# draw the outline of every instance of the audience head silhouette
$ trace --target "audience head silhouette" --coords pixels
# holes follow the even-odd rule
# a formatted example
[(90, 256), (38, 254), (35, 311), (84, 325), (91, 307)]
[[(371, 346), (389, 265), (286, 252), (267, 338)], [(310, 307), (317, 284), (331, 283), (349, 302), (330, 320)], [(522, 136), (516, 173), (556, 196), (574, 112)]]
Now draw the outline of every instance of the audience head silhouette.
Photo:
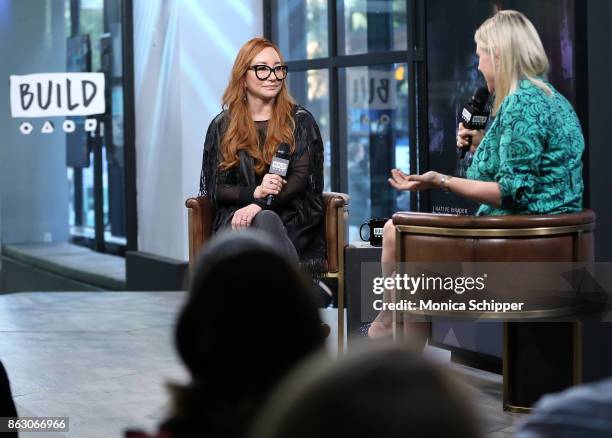
[(179, 355), (191, 374), (192, 382), (189, 386), (175, 388), (175, 426), (181, 426), (180, 436), (190, 436), (185, 430), (191, 430), (199, 436), (232, 437), (242, 436), (247, 425), (269, 392), (286, 373), (305, 357), (324, 345), (324, 334), (310, 285), (297, 266), (277, 251), (264, 234), (246, 231), (217, 235), (206, 247), (198, 260), (192, 280), (188, 301), (179, 316), (176, 331), (176, 343)]
[(360, 351), (330, 365), (328, 360), (308, 361), (282, 383), (262, 411), (261, 417), (255, 422), (251, 438), (322, 438), (344, 436), (359, 438), (383, 437), (388, 438), (475, 438), (480, 436), (474, 417), (461, 390), (443, 370), (429, 363), (404, 346), (378, 346), (378, 348)]

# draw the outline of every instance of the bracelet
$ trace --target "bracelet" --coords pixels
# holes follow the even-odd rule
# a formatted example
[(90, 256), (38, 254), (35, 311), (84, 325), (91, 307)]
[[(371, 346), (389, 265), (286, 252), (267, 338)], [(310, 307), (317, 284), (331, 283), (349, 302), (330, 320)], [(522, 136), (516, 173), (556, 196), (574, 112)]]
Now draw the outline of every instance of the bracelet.
[(442, 175), (440, 178), (441, 187), (445, 193), (449, 193), (450, 192), (449, 183), (452, 178), (452, 176), (448, 175)]

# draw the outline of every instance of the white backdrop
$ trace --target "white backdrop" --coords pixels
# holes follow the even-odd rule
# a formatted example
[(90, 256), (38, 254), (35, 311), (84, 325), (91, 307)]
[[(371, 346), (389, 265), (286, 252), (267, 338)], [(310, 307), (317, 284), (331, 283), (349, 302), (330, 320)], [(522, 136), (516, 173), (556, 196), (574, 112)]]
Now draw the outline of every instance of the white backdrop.
[(220, 99), (225, 88), (233, 61), (241, 45), (249, 39), (263, 34), (262, 0), (229, 0), (221, 2), (212, 0), (134, 0), (134, 35), (138, 224), (139, 250), (173, 258), (187, 260), (188, 254), (187, 231), (187, 218), (184, 200), (198, 192), (203, 140), (209, 123), (220, 110)]

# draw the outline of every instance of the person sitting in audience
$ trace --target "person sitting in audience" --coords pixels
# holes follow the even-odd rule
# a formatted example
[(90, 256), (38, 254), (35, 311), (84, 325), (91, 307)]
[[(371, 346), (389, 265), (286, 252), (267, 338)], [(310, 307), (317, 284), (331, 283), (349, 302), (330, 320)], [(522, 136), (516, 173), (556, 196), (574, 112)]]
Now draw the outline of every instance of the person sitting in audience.
[[(2, 362), (0, 362), (0, 417), (17, 417), (17, 411), (13, 399), (8, 376)], [(18, 432), (6, 432), (1, 436), (8, 438), (18, 438)]]
[(583, 385), (568, 389), (560, 393), (544, 396), (534, 407), (533, 412), (519, 428), (516, 434), (517, 438), (579, 438), (583, 437), (596, 438), (612, 437), (612, 378), (596, 383)]
[(327, 359), (318, 358), (306, 362), (281, 384), (266, 404), (251, 431), (250, 438), (330, 438), (335, 437), (370, 438), (376, 437), (393, 438), (407, 437), (416, 438), (477, 438), (481, 436), (477, 422), (468, 401), (460, 388), (445, 372), (404, 347), (387, 345), (382, 348), (374, 348), (353, 353), (331, 365)]
[[(289, 260), (266, 234), (246, 230), (240, 233), (220, 233), (207, 245), (197, 263), (190, 287), (190, 295), (178, 318), (175, 341), (179, 356), (191, 374), (191, 382), (185, 385), (170, 385), (174, 407), (171, 417), (161, 427), (158, 438), (182, 438), (199, 437), (232, 438), (241, 437), (271, 389), (302, 359), (324, 346), (325, 334), (311, 290), (311, 284), (299, 268), (296, 261)], [(128, 431), (126, 438), (145, 438), (145, 434)]]

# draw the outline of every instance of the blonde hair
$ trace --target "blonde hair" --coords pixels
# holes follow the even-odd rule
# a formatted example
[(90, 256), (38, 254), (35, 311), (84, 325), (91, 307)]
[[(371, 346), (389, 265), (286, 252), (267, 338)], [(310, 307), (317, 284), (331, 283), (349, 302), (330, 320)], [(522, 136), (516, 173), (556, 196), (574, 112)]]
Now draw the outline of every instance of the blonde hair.
[(501, 10), (485, 21), (477, 30), (474, 38), (477, 45), (483, 50), (487, 51), (493, 64), (495, 81), (495, 100), (493, 106), (493, 114), (497, 113), (505, 97), (517, 90), (519, 79), (527, 79), (550, 95), (552, 91), (539, 76), (545, 76), (549, 69), (549, 62), (540, 38), (533, 24), (520, 12), (512, 10)]

